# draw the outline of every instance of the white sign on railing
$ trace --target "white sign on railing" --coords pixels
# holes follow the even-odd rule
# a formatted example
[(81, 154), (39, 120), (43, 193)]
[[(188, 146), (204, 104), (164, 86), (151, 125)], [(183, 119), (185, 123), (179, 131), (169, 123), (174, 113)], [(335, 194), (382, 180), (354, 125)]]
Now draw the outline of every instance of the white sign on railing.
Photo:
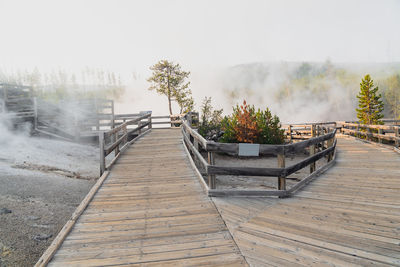
[(260, 146), (259, 144), (239, 143), (239, 150), (238, 155), (241, 156), (259, 156), (259, 152)]

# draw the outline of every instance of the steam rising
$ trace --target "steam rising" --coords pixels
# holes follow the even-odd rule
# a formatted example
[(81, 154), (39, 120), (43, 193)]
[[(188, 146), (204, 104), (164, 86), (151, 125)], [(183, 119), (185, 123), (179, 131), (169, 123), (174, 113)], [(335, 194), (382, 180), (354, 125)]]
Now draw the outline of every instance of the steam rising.
[[(253, 63), (221, 68), (199, 68), (191, 69), (191, 85), (198, 110), (202, 100), (205, 96), (212, 97), (214, 106), (219, 109), (223, 108), (226, 115), (232, 111), (232, 106), (239, 104), (245, 99), (251, 104), (263, 109), (268, 107), (285, 123), (294, 123), (345, 120), (356, 120), (357, 95), (361, 78), (368, 73), (372, 75), (376, 85), (380, 86), (380, 93), (384, 91), (383, 81), (389, 76), (400, 71), (400, 63), (379, 64), (375, 63), (364, 64), (352, 63), (333, 63), (328, 60), (324, 62), (315, 62), (309, 63), (301, 62)], [(128, 86), (126, 93), (116, 105), (117, 110), (128, 112), (134, 107), (144, 110), (152, 109), (154, 114), (168, 114), (166, 99), (147, 90), (148, 86), (145, 79), (145, 75), (137, 75), (134, 83)]]

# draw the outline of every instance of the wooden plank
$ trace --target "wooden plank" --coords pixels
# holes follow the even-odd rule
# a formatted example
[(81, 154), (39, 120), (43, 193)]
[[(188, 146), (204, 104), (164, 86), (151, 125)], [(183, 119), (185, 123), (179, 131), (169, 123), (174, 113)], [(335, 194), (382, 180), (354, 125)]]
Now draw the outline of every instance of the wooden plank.
[[(114, 165), (111, 174), (93, 199), (52, 260), (49, 266), (72, 265), (89, 265), (121, 264), (156, 264), (166, 266), (171, 263), (178, 265), (201, 262), (209, 266), (232, 263), (237, 266), (247, 265), (214, 205), (204, 193), (200, 184), (186, 158), (180, 132), (176, 130), (154, 130), (142, 138), (134, 145), (126, 149), (119, 163)], [(163, 135), (162, 141), (157, 139)], [(163, 143), (168, 144), (164, 148)]]
[[(219, 198), (216, 204), (246, 259), (251, 263), (254, 258), (256, 263), (276, 265), (312, 265), (367, 266), (372, 265), (391, 266), (400, 264), (400, 233), (396, 229), (400, 222), (400, 196), (397, 192), (400, 185), (398, 164), (400, 160), (396, 154), (387, 149), (374, 146), (348, 138), (339, 138), (337, 145), (340, 160), (336, 161), (336, 153), (328, 164), (336, 166), (321, 174), (318, 170), (291, 190), (297, 192), (290, 198), (278, 200), (263, 207), (258, 207), (254, 209), (249, 197), (236, 198), (235, 202)], [(319, 178), (308, 186), (296, 191), (301, 185), (305, 184), (319, 174)], [(247, 210), (253, 208), (250, 216)]]
[(215, 166), (209, 165), (207, 168), (207, 173), (210, 175), (235, 175), (256, 176), (268, 176), (277, 177), (283, 175), (285, 172), (285, 168), (268, 168), (246, 167), (235, 167)]
[(215, 197), (236, 196), (246, 196), (250, 197), (255, 196), (278, 196), (282, 197), (287, 196), (287, 192), (284, 190), (240, 190), (236, 189), (232, 190), (226, 189), (210, 189), (207, 194), (211, 197)]

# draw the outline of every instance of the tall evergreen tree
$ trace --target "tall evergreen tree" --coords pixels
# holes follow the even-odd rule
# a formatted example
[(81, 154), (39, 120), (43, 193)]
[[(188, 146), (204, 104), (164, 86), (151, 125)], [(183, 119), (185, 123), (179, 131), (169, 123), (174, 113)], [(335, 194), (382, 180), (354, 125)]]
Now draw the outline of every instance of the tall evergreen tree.
[(360, 84), (360, 91), (357, 97), (359, 100), (359, 104), (357, 110), (356, 108), (357, 113), (357, 117), (360, 123), (365, 124), (382, 124), (384, 123), (380, 120), (384, 117), (382, 113), (384, 109), (384, 105), (381, 99), (381, 94), (378, 94), (378, 86), (374, 87), (374, 83), (369, 74), (367, 74), (362, 80)]
[(182, 70), (180, 64), (175, 64), (166, 60), (161, 60), (150, 68), (153, 72), (151, 77), (147, 81), (152, 83), (148, 90), (156, 90), (159, 94), (167, 96), (168, 100), (170, 116), (173, 114), (172, 109), (172, 101), (177, 101), (180, 106), (182, 110), (187, 106), (194, 106), (191, 102), (192, 99), (188, 96), (192, 92), (188, 88), (190, 82), (186, 82), (185, 79), (189, 77), (190, 72), (186, 72)]

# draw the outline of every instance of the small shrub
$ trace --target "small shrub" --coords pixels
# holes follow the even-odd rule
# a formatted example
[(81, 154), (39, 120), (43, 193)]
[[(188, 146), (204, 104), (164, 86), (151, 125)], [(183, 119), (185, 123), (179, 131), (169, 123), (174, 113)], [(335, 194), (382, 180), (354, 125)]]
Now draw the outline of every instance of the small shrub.
[(234, 127), (235, 135), (237, 141), (243, 143), (257, 143), (261, 132), (261, 130), (257, 123), (257, 115), (254, 106), (247, 105), (246, 101), (244, 101), (242, 106), (234, 108), (234, 115), (236, 118), (237, 123)]
[(221, 128), (224, 132), (223, 136), (221, 137), (219, 141), (229, 143), (248, 143), (271, 144), (280, 144), (284, 143), (284, 130), (280, 129), (281, 126), (279, 118), (275, 115), (273, 116), (268, 108), (263, 111), (259, 109), (256, 111), (253, 105), (248, 105), (245, 100), (242, 105), (233, 108), (233, 114), (230, 116), (226, 116), (221, 122)]
[(221, 134), (221, 127), (222, 115), (223, 109), (218, 110), (214, 110), (211, 104), (211, 97), (205, 97), (202, 104), (201, 109), (201, 118), (198, 129), (199, 134), (208, 140), (212, 140), (217, 141)]

